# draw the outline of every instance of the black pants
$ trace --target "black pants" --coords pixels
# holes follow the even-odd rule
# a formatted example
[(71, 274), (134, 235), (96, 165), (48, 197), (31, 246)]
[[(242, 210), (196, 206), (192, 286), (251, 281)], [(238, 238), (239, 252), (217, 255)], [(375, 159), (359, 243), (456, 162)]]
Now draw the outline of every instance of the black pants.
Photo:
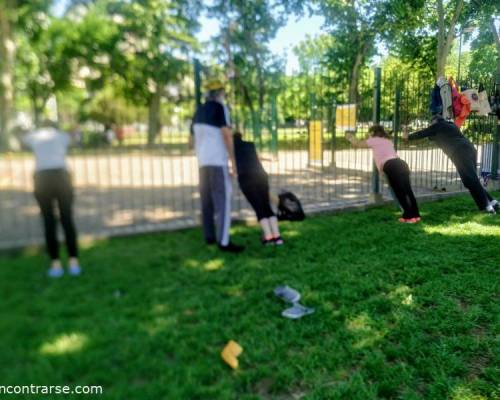
[(472, 197), (480, 210), (484, 210), (489, 203), (493, 199), (489, 193), (483, 187), (478, 177), (476, 165), (477, 161), (477, 152), (472, 146), (463, 146), (455, 151), (450, 157), (456, 168), (464, 185), (469, 191)]
[(410, 171), (406, 162), (398, 158), (392, 159), (385, 162), (383, 170), (386, 175), (390, 185), (403, 210), (403, 218), (414, 218), (420, 216), (417, 203), (410, 182)]
[(241, 190), (255, 212), (258, 220), (275, 216), (270, 204), (269, 187), (268, 179), (267, 175), (257, 174), (256, 175), (250, 174), (244, 174), (238, 176), (239, 185)]
[(55, 203), (57, 203), (60, 219), (65, 235), (67, 250), (70, 257), (78, 257), (77, 236), (72, 214), (73, 190), (69, 173), (63, 169), (54, 169), (52, 170), (45, 170), (36, 172), (34, 177), (35, 189), (35, 197), (40, 207), (44, 228), (46, 245), (50, 257), (53, 261), (59, 258), (59, 245), (57, 237), (57, 219), (55, 213)]

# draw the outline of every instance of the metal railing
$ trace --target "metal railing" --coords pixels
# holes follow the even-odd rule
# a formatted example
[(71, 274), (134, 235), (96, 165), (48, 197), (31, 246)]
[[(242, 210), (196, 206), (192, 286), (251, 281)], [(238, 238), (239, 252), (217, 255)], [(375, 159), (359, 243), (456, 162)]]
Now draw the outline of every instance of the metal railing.
[[(127, 128), (114, 138), (95, 133), (83, 137), (75, 134), (75, 144), (68, 158), (76, 191), (75, 218), (80, 235), (108, 236), (171, 229), (197, 225), (199, 220), (198, 168), (194, 153), (188, 148), (189, 128), (187, 118), (181, 118), (171, 127), (164, 127), (153, 146), (147, 146), (147, 134), (141, 126)], [(343, 131), (337, 128), (336, 108), (348, 99), (337, 93), (335, 98), (316, 93), (316, 99), (310, 98), (309, 104), (287, 104), (278, 97), (269, 104), (257, 135), (254, 128), (235, 107), (235, 117), (238, 129), (243, 130), (245, 137), (256, 140), (273, 190), (286, 189), (296, 193), (307, 209), (335, 207), (374, 201), (373, 193), (389, 199), (390, 194), (384, 182), (375, 175), (371, 152), (367, 149), (353, 149), (346, 140)], [(412, 171), (412, 182), (417, 195), (446, 191), (463, 191), (460, 180), (448, 158), (429, 141), (414, 145), (401, 142), (400, 137), (403, 125), (415, 130), (428, 122), (428, 95), (432, 81), (415, 78), (402, 80), (369, 71), (360, 82), (356, 114), (356, 136), (364, 136), (370, 124), (378, 121), (392, 131), (400, 156), (407, 161)], [(34, 160), (30, 153), (21, 150), (0, 155), (0, 249), (41, 243), (43, 238), (38, 208), (32, 194)], [(498, 135), (496, 129), (496, 116), (482, 117), (470, 116), (463, 130), (478, 148), (478, 173), (492, 171), (494, 155), (498, 153)], [(248, 204), (236, 189), (232, 200), (235, 219), (252, 216)], [(296, 119), (285, 118), (300, 107), (301, 111)]]

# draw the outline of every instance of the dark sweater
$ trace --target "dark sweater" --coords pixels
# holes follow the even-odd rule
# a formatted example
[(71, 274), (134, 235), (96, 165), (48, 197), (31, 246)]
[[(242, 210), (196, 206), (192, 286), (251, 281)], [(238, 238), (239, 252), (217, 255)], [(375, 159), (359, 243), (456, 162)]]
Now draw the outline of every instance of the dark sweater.
[(239, 179), (252, 180), (261, 178), (267, 175), (258, 157), (255, 146), (252, 142), (247, 142), (235, 137), (234, 142), (235, 157)]
[(413, 140), (427, 138), (434, 140), (438, 147), (442, 149), (444, 153), (451, 157), (457, 152), (465, 148), (473, 149), (472, 143), (465, 137), (454, 123), (446, 121), (440, 121), (429, 126), (428, 128), (421, 130), (409, 135), (408, 139)]

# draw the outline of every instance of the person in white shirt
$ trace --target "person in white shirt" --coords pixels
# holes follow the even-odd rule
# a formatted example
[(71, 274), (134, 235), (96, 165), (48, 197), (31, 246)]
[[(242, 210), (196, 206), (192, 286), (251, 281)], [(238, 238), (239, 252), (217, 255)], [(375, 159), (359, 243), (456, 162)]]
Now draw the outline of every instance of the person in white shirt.
[(191, 129), (194, 140), (194, 145), (199, 166), (200, 193), (204, 234), (206, 243), (210, 245), (217, 243), (221, 251), (237, 253), (243, 251), (244, 247), (235, 244), (230, 241), (231, 208), (232, 185), (230, 176), (236, 172), (232, 132), (229, 117), (229, 112), (224, 102), (224, 87), (220, 81), (215, 80), (207, 84), (208, 93), (205, 103), (198, 107), (194, 116)]
[(39, 205), (43, 222), (46, 246), (51, 260), (51, 266), (48, 272), (49, 277), (56, 278), (61, 277), (64, 273), (59, 254), (59, 245), (57, 237), (57, 221), (55, 211), (56, 203), (59, 210), (60, 220), (64, 231), (69, 259), (69, 273), (74, 276), (80, 275), (81, 271), (78, 258), (77, 234), (73, 218), (73, 189), (66, 161), (66, 155), (71, 141), (69, 135), (57, 129), (57, 125), (50, 121), (46, 121), (37, 129), (29, 133), (24, 139), (25, 144), (32, 150), (35, 156), (34, 195)]

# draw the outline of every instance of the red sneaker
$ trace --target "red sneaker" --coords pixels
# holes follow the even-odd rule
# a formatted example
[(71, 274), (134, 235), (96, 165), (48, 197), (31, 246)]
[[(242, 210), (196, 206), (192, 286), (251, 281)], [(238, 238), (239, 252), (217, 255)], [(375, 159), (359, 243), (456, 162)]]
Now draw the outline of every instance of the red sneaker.
[(399, 218), (399, 222), (404, 223), (408, 223), (412, 224), (417, 223), (420, 221), (420, 218), (418, 217), (414, 218)]

